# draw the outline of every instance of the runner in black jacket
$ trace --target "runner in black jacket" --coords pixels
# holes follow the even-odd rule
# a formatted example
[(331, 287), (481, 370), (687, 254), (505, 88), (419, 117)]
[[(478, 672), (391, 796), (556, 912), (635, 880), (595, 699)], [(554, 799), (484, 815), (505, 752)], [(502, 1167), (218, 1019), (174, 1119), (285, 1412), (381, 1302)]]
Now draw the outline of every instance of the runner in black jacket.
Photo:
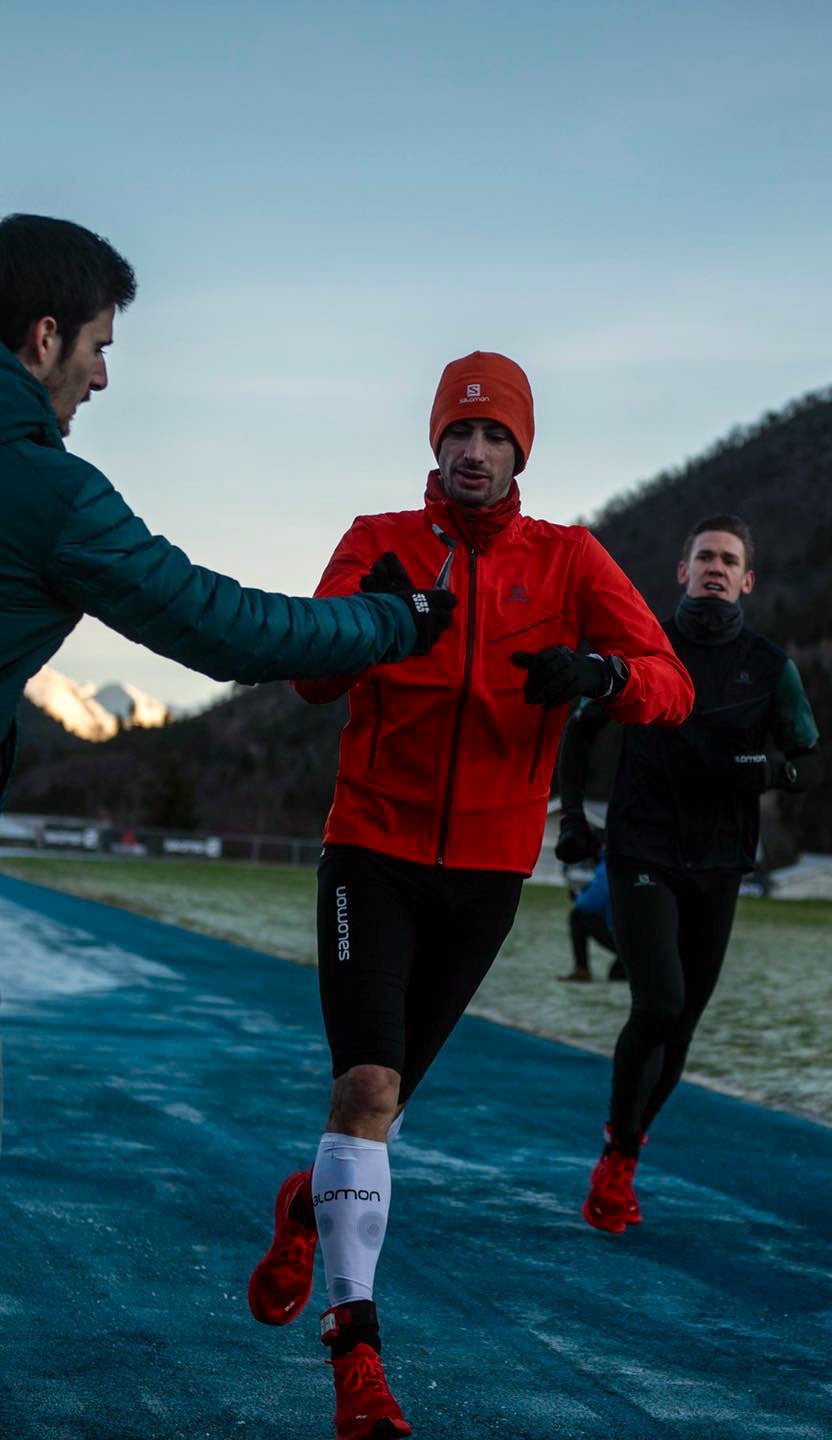
[[(592, 1225), (617, 1234), (642, 1218), (631, 1181), (646, 1131), (682, 1075), (691, 1037), (716, 985), (728, 943), (740, 880), (754, 866), (759, 830), (759, 795), (768, 788), (800, 793), (821, 776), (817, 727), (796, 666), (781, 649), (744, 626), (740, 600), (754, 585), (752, 541), (747, 525), (735, 515), (717, 515), (701, 520), (687, 538), (677, 574), (686, 591), (665, 631), (694, 681), (696, 701), (692, 716), (678, 729), (626, 727), (607, 818), (608, 866), (616, 941), (632, 990), (632, 1010), (616, 1044), (607, 1143), (593, 1174), (583, 1216)], [(563, 738), (559, 766), (563, 814), (556, 855), (571, 864), (586, 855), (592, 838), (582, 808), (588, 749), (608, 717), (590, 702), (571, 715)]]

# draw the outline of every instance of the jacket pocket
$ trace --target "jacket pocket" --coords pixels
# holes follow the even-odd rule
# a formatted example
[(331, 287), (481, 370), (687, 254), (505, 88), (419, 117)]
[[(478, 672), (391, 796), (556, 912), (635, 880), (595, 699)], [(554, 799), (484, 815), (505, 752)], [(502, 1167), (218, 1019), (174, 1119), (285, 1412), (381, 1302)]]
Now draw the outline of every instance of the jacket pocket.
[(545, 736), (547, 713), (546, 708), (541, 706), (541, 712), (537, 730), (537, 734), (528, 776), (528, 783), (533, 784), (537, 776), (542, 754)]
[[(516, 626), (504, 631), (488, 640), (488, 645), (495, 645), (509, 641), (521, 641), (528, 635), (539, 644), (537, 633), (543, 628), (565, 620), (564, 613), (557, 611)], [(549, 643), (567, 643), (567, 641), (553, 641)]]
[(371, 704), (372, 716), (370, 723), (370, 740), (368, 760), (368, 770), (373, 770), (376, 765), (376, 760), (379, 744), (382, 721), (382, 716), (380, 690), (380, 682), (374, 678), (370, 683), (372, 700)]

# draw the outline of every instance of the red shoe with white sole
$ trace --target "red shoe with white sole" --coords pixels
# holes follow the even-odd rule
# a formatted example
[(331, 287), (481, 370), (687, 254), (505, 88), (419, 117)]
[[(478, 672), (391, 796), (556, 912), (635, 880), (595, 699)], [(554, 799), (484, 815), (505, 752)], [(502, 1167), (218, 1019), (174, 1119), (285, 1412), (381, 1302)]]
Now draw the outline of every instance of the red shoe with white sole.
[(280, 1187), (275, 1201), (275, 1232), (271, 1247), (255, 1268), (249, 1280), (248, 1293), (249, 1306), (255, 1318), (265, 1324), (282, 1325), (290, 1323), (306, 1305), (312, 1288), (317, 1230), (315, 1225), (311, 1188), (311, 1170), (291, 1174)]
[[(375, 1305), (371, 1300), (336, 1306), (322, 1314), (321, 1334), (324, 1344), (333, 1346), (333, 1366), (336, 1397), (335, 1431), (337, 1440), (389, 1440), (412, 1435), (412, 1429), (390, 1391), (376, 1346), (380, 1345)], [(346, 1349), (354, 1335), (358, 1342)]]

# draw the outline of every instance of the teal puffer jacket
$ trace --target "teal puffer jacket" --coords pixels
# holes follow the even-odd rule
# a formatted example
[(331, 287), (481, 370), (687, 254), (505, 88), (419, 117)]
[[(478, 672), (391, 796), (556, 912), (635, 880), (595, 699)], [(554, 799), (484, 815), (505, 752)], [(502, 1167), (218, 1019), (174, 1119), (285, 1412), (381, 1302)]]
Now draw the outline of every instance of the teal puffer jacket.
[(91, 614), (121, 634), (212, 678), (250, 684), (281, 679), (357, 673), (376, 663), (406, 658), (417, 639), (408, 607), (396, 597), (371, 595), (319, 600), (295, 598), (240, 586), (235, 580), (198, 566), (162, 536), (153, 535), (99, 470), (65, 450), (46, 388), (0, 343), (0, 754), (9, 769), (10, 732), (24, 684), (55, 652), (85, 612)]

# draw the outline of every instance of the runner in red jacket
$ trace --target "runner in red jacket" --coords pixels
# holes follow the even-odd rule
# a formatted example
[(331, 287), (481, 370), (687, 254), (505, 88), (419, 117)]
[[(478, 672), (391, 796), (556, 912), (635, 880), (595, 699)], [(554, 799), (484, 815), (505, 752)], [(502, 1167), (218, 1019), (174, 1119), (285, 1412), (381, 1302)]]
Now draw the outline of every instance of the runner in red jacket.
[(512, 924), (522, 885), (538, 856), (559, 740), (572, 698), (592, 694), (621, 722), (680, 724), (692, 708), (692, 684), (657, 621), (621, 570), (587, 530), (523, 517), (515, 476), (526, 464), (534, 432), (532, 396), (523, 370), (503, 356), (477, 352), (445, 367), (433, 406), (429, 435), (439, 466), (429, 474), (424, 509), (358, 518), (337, 548), (315, 593), (321, 596), (444, 585), (457, 596), (456, 623), (427, 656), (334, 681), (297, 682), (298, 693), (317, 704), (350, 690), (350, 719), (342, 734), (339, 770), (319, 874), (318, 939), (321, 998), (335, 1075), (329, 1119), (313, 1169), (289, 1177), (277, 1196), (275, 1241), (252, 1275), (248, 1294), (254, 1315), (270, 1324), (287, 1323), (310, 1295), (315, 1242), (321, 1240), (330, 1304), (321, 1331), (335, 1362), (338, 1440), (411, 1433), (382, 1375), (373, 1282), (391, 1195), (387, 1149), (407, 1101), (483, 979)]

